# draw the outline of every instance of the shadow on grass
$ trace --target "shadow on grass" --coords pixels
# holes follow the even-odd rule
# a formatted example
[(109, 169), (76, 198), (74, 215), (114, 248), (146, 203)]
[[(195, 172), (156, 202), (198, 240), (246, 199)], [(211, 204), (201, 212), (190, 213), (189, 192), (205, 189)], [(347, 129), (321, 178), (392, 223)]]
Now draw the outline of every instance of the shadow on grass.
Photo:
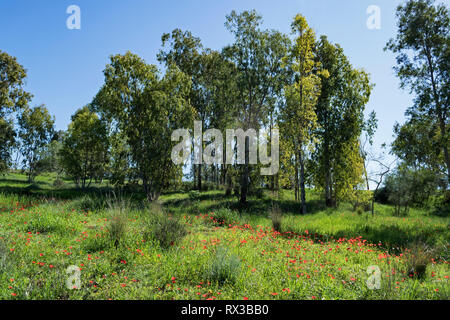
[[(362, 226), (353, 230), (346, 230), (328, 234), (323, 234), (316, 230), (310, 227), (307, 229), (311, 239), (324, 241), (342, 239), (354, 239), (358, 237), (361, 237), (369, 243), (376, 244), (380, 244), (379, 247), (387, 251), (391, 254), (395, 254), (397, 255), (401, 253), (412, 244), (417, 243), (423, 243), (431, 246), (435, 246), (442, 235), (448, 239), (448, 234), (446, 228), (439, 228), (431, 230), (426, 229), (418, 233), (412, 233), (397, 226), (379, 226), (375, 227), (369, 226)], [(288, 238), (293, 238), (299, 235), (305, 235), (303, 231), (287, 228), (282, 235)]]
[[(177, 207), (185, 207), (186, 209), (194, 203), (197, 202), (202, 209), (203, 213), (213, 212), (221, 208), (227, 208), (239, 212), (240, 214), (244, 214), (266, 216), (268, 215), (273, 204), (277, 204), (283, 213), (295, 215), (301, 214), (301, 203), (290, 200), (284, 200), (282, 201), (266, 197), (260, 198), (250, 197), (245, 205), (241, 204), (236, 196), (228, 196), (223, 193), (203, 193), (193, 198), (173, 199), (164, 201), (164, 206), (168, 207), (172, 206)], [(322, 200), (311, 200), (307, 202), (307, 214), (313, 214), (325, 209), (325, 206)], [(212, 202), (212, 204), (204, 206), (200, 204), (205, 201)]]
[(50, 198), (58, 200), (74, 200), (88, 196), (94, 198), (113, 198), (118, 195), (124, 198), (132, 200), (141, 201), (145, 199), (145, 194), (142, 192), (137, 192), (133, 190), (121, 189), (120, 190), (110, 186), (85, 188), (86, 189), (74, 188), (69, 188), (51, 189), (41, 188), (37, 183), (31, 184), (26, 187), (0, 186), (0, 193), (7, 195), (14, 195), (25, 196), (36, 200), (45, 198), (49, 199)]

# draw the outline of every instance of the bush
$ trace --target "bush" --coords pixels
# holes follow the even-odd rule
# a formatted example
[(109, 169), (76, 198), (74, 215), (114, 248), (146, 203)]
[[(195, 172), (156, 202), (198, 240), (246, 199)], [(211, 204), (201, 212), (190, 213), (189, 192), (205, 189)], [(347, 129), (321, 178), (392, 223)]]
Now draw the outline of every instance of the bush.
[(389, 202), (389, 193), (386, 187), (381, 187), (383, 188), (380, 188), (374, 192), (374, 198), (377, 203), (384, 204), (388, 204)]
[(56, 188), (62, 188), (64, 185), (64, 181), (58, 177), (58, 178), (55, 179), (53, 183), (53, 186)]
[(213, 213), (214, 221), (220, 225), (226, 225), (239, 221), (238, 215), (233, 211), (228, 208), (220, 208)]
[(431, 263), (435, 253), (433, 249), (430, 248), (424, 244), (420, 243), (414, 243), (407, 251), (405, 255), (407, 260), (407, 272), (410, 277), (416, 277), (420, 279), (425, 275), (427, 266)]
[(278, 205), (276, 204), (274, 205), (272, 205), (272, 210), (271, 208), (270, 216), (272, 223), (273, 229), (278, 232), (281, 232), (282, 228), (282, 213)]
[(409, 211), (409, 206), (425, 206), (429, 204), (429, 200), (435, 195), (438, 188), (439, 176), (436, 172), (424, 169), (414, 170), (404, 166), (400, 166), (397, 170), (386, 177), (384, 190), (380, 191), (377, 196), (382, 198), (381, 200), (387, 196), (388, 203), (394, 204), (395, 208), (394, 215), (399, 216), (406, 215)]
[(99, 235), (97, 236), (93, 236), (83, 240), (82, 245), (83, 249), (87, 252), (91, 253), (98, 252), (104, 250), (109, 247), (108, 239), (103, 235)]
[(107, 206), (107, 202), (103, 197), (99, 197), (93, 198), (89, 196), (85, 196), (81, 198), (76, 200), (72, 206), (75, 209), (86, 211), (91, 211), (102, 210), (106, 208)]
[(200, 195), (200, 192), (196, 190), (193, 190), (188, 193), (190, 200), (192, 200), (193, 201), (198, 199)]
[(450, 214), (450, 190), (445, 190), (443, 194), (443, 195), (440, 196), (435, 198), (433, 206), (434, 208), (433, 214), (443, 217), (448, 217)]
[(55, 217), (49, 214), (36, 214), (29, 222), (25, 227), (25, 231), (27, 232), (40, 233), (44, 233), (54, 232), (58, 230), (59, 228), (61, 231), (62, 226), (61, 222)]
[[(171, 248), (169, 247), (173, 246), (183, 238), (184, 238), (187, 233), (185, 226), (175, 217), (171, 217), (164, 213), (153, 213), (150, 220), (150, 226), (149, 231), (152, 238), (159, 242), (160, 246), (164, 249)], [(144, 238), (148, 238), (148, 232)]]
[(117, 203), (113, 205), (110, 210), (112, 211), (112, 215), (110, 219), (109, 223), (106, 229), (107, 229), (108, 235), (111, 241), (114, 245), (117, 248), (124, 237), (126, 233), (128, 225), (127, 214), (126, 210), (128, 209), (128, 205), (122, 202), (121, 203)]
[(211, 264), (207, 270), (206, 278), (212, 282), (216, 282), (220, 285), (223, 285), (225, 283), (235, 283), (236, 279), (239, 272), (240, 264), (240, 260), (238, 256), (234, 254), (229, 254), (227, 248), (219, 247), (216, 252)]
[(262, 199), (264, 196), (264, 189), (262, 188), (255, 188), (255, 189), (250, 191), (249, 194), (250, 195), (256, 197), (258, 199)]
[(353, 207), (353, 211), (357, 211), (358, 213), (359, 214), (365, 211), (370, 211), (371, 207), (370, 203), (373, 196), (373, 195), (372, 191), (366, 190), (354, 190), (351, 192), (350, 199)]

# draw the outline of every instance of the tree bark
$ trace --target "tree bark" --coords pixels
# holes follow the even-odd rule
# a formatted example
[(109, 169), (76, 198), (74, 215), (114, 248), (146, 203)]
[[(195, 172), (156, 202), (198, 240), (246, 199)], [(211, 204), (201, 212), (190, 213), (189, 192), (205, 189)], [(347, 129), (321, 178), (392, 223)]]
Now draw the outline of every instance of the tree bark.
[(249, 137), (245, 137), (245, 162), (243, 170), (243, 173), (241, 177), (241, 186), (240, 203), (244, 205), (247, 203), (248, 184), (249, 172)]
[(300, 148), (298, 152), (299, 161), (300, 167), (300, 184), (301, 196), (302, 214), (306, 214), (307, 210), (306, 209), (306, 198), (305, 179), (305, 174), (304, 161), (301, 148)]

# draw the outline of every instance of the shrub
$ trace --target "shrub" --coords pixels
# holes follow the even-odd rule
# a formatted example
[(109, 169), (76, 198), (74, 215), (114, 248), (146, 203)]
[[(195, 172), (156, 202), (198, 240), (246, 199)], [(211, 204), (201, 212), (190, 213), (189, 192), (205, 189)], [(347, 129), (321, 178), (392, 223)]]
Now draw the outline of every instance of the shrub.
[[(171, 217), (164, 213), (153, 213), (150, 220), (150, 234), (155, 240), (159, 242), (160, 246), (165, 249), (169, 248), (174, 245), (182, 239), (187, 233), (185, 226), (175, 217)], [(148, 232), (145, 237), (148, 238)]]
[(214, 221), (220, 225), (225, 225), (230, 224), (239, 220), (237, 214), (233, 211), (228, 208), (220, 208), (213, 213)]
[(410, 247), (405, 254), (407, 263), (407, 272), (410, 277), (416, 277), (420, 279), (425, 275), (426, 271), (427, 265), (430, 264), (435, 253), (433, 249), (429, 247), (422, 243), (414, 243)]
[(200, 195), (200, 192), (196, 190), (193, 190), (188, 193), (190, 199), (193, 201), (198, 199)]
[(276, 204), (274, 205), (272, 205), (270, 216), (272, 223), (273, 229), (278, 232), (281, 232), (282, 228), (282, 213), (278, 205)]
[(390, 203), (389, 202), (389, 193), (387, 188), (385, 187), (383, 187), (376, 190), (375, 190), (374, 194), (374, 198), (377, 203), (386, 204)]
[(358, 215), (362, 215), (364, 212), (363, 208), (360, 206), (358, 206), (356, 210), (356, 211)]
[(258, 199), (262, 199), (264, 196), (264, 189), (262, 188), (255, 188), (255, 189), (250, 191), (250, 195), (256, 197)]
[[(438, 174), (432, 171), (425, 169), (414, 170), (403, 166), (400, 166), (399, 168), (388, 176), (385, 181), (385, 189), (383, 193), (387, 194), (388, 202), (395, 206), (395, 215), (399, 216), (407, 214), (411, 205), (420, 206), (428, 205), (430, 200), (436, 192), (439, 183)], [(379, 193), (377, 197), (381, 197)]]
[(53, 183), (53, 186), (56, 188), (62, 188), (64, 185), (64, 181), (58, 177), (58, 178), (55, 179)]
[(352, 190), (352, 192), (350, 192), (350, 203), (351, 201), (353, 207), (353, 211), (357, 211), (360, 215), (359, 211), (363, 211), (361, 213), (365, 211), (370, 211), (371, 207), (370, 202), (373, 196), (373, 195), (372, 191), (366, 190)]
[(433, 214), (443, 217), (448, 217), (450, 214), (450, 190), (445, 190), (441, 196), (435, 198), (433, 206)]
[(223, 247), (219, 247), (216, 252), (211, 264), (207, 270), (206, 278), (212, 282), (216, 282), (220, 285), (223, 285), (225, 283), (234, 283), (238, 275), (240, 266), (240, 260), (238, 256), (234, 254), (229, 254), (228, 250)]
[(107, 238), (103, 235), (99, 235), (97, 236), (90, 237), (82, 241), (82, 246), (85, 251), (91, 253), (101, 251), (109, 247), (109, 244)]
[(126, 233), (128, 225), (127, 214), (126, 210), (128, 208), (126, 204), (122, 202), (113, 205), (111, 209), (112, 213), (107, 229), (108, 235), (111, 241), (114, 245), (117, 248), (121, 241), (124, 237)]
[(61, 223), (58, 220), (58, 219), (49, 214), (36, 214), (29, 222), (25, 227), (25, 231), (27, 232), (40, 233), (47, 233), (56, 231), (57, 229), (61, 227)]
[(102, 210), (106, 208), (107, 206), (107, 201), (103, 197), (99, 197), (93, 198), (89, 196), (85, 196), (75, 201), (75, 203), (71, 206), (76, 209), (86, 211), (91, 211)]

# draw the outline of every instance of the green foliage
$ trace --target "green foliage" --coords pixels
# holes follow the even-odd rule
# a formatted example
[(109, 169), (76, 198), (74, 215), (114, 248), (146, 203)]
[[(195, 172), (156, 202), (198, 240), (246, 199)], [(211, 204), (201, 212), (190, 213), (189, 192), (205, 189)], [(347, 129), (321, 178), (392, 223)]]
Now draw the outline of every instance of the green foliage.
[[(237, 83), (236, 90), (235, 103), (238, 109), (235, 124), (245, 130), (251, 128), (257, 130), (267, 122), (268, 115), (273, 112), (275, 104), (281, 97), (283, 87), (289, 77), (282, 60), (286, 55), (291, 41), (286, 35), (274, 30), (260, 30), (262, 19), (255, 11), (245, 11), (238, 13), (233, 10), (226, 18), (225, 27), (234, 35), (234, 42), (223, 49), (223, 53), (227, 60), (235, 64), (237, 71), (234, 79)], [(245, 205), (249, 187), (248, 183), (251, 169), (248, 162), (249, 157), (245, 156), (245, 164), (240, 167), (240, 202)], [(249, 149), (249, 143), (246, 143), (245, 151), (247, 156)]]
[(185, 227), (176, 217), (170, 216), (163, 212), (159, 213), (153, 213), (150, 218), (150, 221), (147, 232), (147, 237), (152, 238), (158, 242), (161, 248), (167, 249), (173, 246), (186, 236), (187, 232)]
[(63, 231), (62, 222), (59, 218), (52, 215), (47, 215), (39, 213), (33, 217), (29, 223), (25, 227), (25, 232), (40, 233), (47, 234), (47, 233), (59, 231), (59, 232)]
[(325, 191), (326, 201), (328, 206), (336, 205), (341, 200), (348, 199), (353, 191), (362, 181), (362, 176), (364, 169), (364, 164), (360, 149), (359, 139), (363, 130), (367, 128), (367, 124), (364, 120), (364, 111), (374, 84), (370, 83), (370, 77), (365, 71), (353, 68), (340, 46), (331, 44), (324, 35), (318, 43), (317, 58), (321, 63), (322, 67), (328, 71), (328, 77), (322, 76), (322, 88), (316, 108), (318, 126), (314, 133), (317, 137), (313, 154), (313, 162), (311, 166), (314, 170), (314, 184)]
[(407, 265), (406, 266), (409, 277), (416, 277), (420, 279), (423, 279), (425, 275), (427, 266), (432, 263), (432, 259), (435, 258), (435, 253), (433, 249), (426, 245), (422, 243), (414, 243), (410, 245), (405, 254), (406, 256)]
[(9, 254), (6, 246), (3, 240), (0, 240), (0, 272), (4, 273), (8, 272), (7, 271), (10, 267)]
[(92, 195), (84, 195), (80, 197), (79, 197), (71, 203), (70, 207), (73, 209), (80, 210), (87, 212), (92, 211), (97, 211), (102, 210), (109, 207), (107, 201), (105, 197), (97, 195), (98, 196)]
[(193, 115), (193, 110), (188, 101), (188, 96), (191, 86), (190, 79), (175, 66), (171, 65), (164, 76), (160, 80), (156, 66), (146, 64), (144, 60), (128, 51), (125, 55), (116, 55), (111, 57), (111, 61), (104, 70), (105, 83), (95, 98), (92, 107), (99, 112), (106, 121), (114, 122), (126, 138), (130, 148), (132, 159), (136, 165), (148, 199), (153, 200), (157, 199), (161, 191), (169, 186), (170, 182), (181, 177), (181, 168), (172, 162), (171, 157), (172, 143), (161, 143), (161, 141), (170, 141), (173, 130), (185, 127), (191, 123)]
[(109, 180), (113, 185), (118, 186), (124, 186), (126, 178), (132, 178), (132, 169), (130, 168), (131, 160), (130, 150), (123, 132), (118, 131), (111, 134), (109, 138), (110, 142), (110, 158), (108, 170), (110, 174)]
[(111, 242), (116, 248), (120, 245), (122, 240), (125, 236), (127, 231), (128, 226), (127, 207), (122, 206), (122, 204), (115, 204), (112, 208), (112, 213), (107, 229), (108, 236)]
[(14, 128), (12, 120), (7, 120), (3, 118), (0, 118), (0, 173), (4, 172), (8, 169), (11, 164), (11, 154), (12, 150), (16, 143), (15, 134)]
[[(409, 206), (413, 205), (420, 206), (424, 206), (429, 204), (429, 200), (436, 192), (438, 185), (438, 181), (434, 172), (424, 169), (415, 170), (404, 166), (401, 166), (386, 178), (384, 193), (390, 203), (395, 205), (395, 211), (397, 215), (403, 214), (407, 214)], [(402, 206), (403, 208), (403, 213), (400, 212)]]
[(215, 254), (209, 267), (206, 271), (206, 278), (212, 282), (218, 283), (220, 285), (229, 284), (233, 284), (236, 280), (237, 277), (240, 270), (240, 266), (241, 262), (238, 256), (232, 253), (230, 254), (226, 248), (222, 247), (218, 247)]
[(394, 69), (400, 81), (401, 88), (409, 88), (411, 92), (415, 94), (414, 105), (409, 108), (406, 113), (408, 119), (402, 128), (398, 124), (395, 129), (397, 137), (393, 145), (394, 152), (409, 164), (414, 161), (432, 168), (440, 167), (447, 172), (447, 180), (450, 180), (450, 157), (448, 149), (449, 133), (448, 123), (449, 113), (449, 65), (450, 17), (448, 7), (443, 3), (438, 3), (434, 0), (410, 0), (398, 6), (396, 15), (398, 30), (396, 37), (387, 43), (385, 50), (389, 50), (396, 54), (397, 65)]
[(270, 216), (272, 223), (273, 229), (278, 232), (281, 232), (282, 230), (282, 213), (278, 205), (276, 203), (274, 206), (273, 204), (270, 212)]
[(230, 224), (237, 223), (235, 222), (239, 221), (239, 217), (236, 213), (236, 212), (228, 208), (221, 207), (213, 212), (212, 215), (215, 223), (216, 223), (221, 226), (226, 226)]
[(364, 190), (356, 189), (349, 194), (348, 198), (349, 202), (353, 205), (353, 210), (356, 210), (361, 209), (363, 213), (365, 211), (369, 211), (371, 207), (370, 205), (370, 201), (372, 200), (373, 195), (372, 191), (368, 190)]
[(9, 168), (10, 164), (12, 149), (16, 143), (16, 133), (14, 129), (14, 119), (12, 119), (11, 114), (27, 106), (32, 96), (23, 89), (25, 84), (26, 70), (17, 61), (17, 59), (0, 50), (0, 172), (3, 172)]
[(108, 142), (106, 128), (95, 113), (91, 112), (87, 106), (85, 106), (77, 111), (73, 116), (66, 135), (63, 142), (63, 145), (59, 153), (61, 160), (61, 164), (65, 171), (74, 181), (79, 186), (83, 189), (90, 186), (94, 178), (101, 179), (103, 178), (104, 173), (107, 162)]
[(305, 166), (307, 150), (313, 130), (317, 127), (317, 117), (314, 111), (320, 91), (321, 80), (320, 75), (328, 78), (328, 72), (321, 70), (321, 63), (315, 60), (315, 33), (308, 25), (307, 21), (302, 15), (298, 14), (295, 18), (291, 26), (292, 33), (298, 35), (285, 60), (287, 67), (293, 78), (288, 85), (284, 88), (285, 100), (286, 102), (280, 110), (280, 115), (279, 124), (282, 136), (286, 137), (290, 137), (289, 142), (284, 145), (282, 160), (288, 160), (284, 162), (284, 168), (288, 167), (292, 165), (294, 168), (294, 181), (296, 193), (301, 191), (302, 207), (302, 213), (306, 213), (305, 184)]
[(18, 121), (19, 127), (19, 131), (18, 135), (21, 140), (20, 150), (23, 157), (23, 163), (28, 172), (28, 181), (33, 182), (36, 176), (46, 169), (43, 161), (43, 156), (54, 135), (54, 124), (55, 120), (50, 115), (46, 107), (42, 105), (34, 108), (25, 108), (19, 116)]
[(190, 200), (194, 201), (198, 199), (200, 195), (200, 192), (197, 190), (191, 190), (191, 192), (190, 190), (188, 194), (190, 199)]
[(61, 178), (57, 177), (53, 182), (53, 186), (56, 188), (62, 188), (64, 186), (64, 182)]
[[(448, 218), (430, 215), (430, 210), (411, 208), (408, 217), (393, 217), (390, 205), (377, 205), (377, 214), (358, 216), (346, 202), (338, 210), (314, 208), (313, 203), (321, 200), (319, 192), (308, 190), (308, 207), (315, 209), (306, 215), (299, 215), (292, 190), (284, 190), (282, 199), (263, 199), (249, 198), (249, 206), (240, 212), (239, 220), (226, 227), (217, 228), (217, 223), (211, 224), (211, 215), (205, 214), (221, 207), (233, 208), (238, 205), (235, 199), (223, 196), (223, 191), (202, 192), (196, 204), (199, 213), (189, 214), (191, 204), (187, 193), (170, 192), (161, 196), (161, 205), (151, 204), (153, 214), (173, 213), (172, 217), (185, 227), (187, 235), (177, 241), (174, 250), (163, 250), (153, 236), (147, 201), (109, 199), (110, 207), (105, 210), (86, 211), (79, 208), (80, 191), (68, 190), (64, 191), (65, 200), (59, 200), (60, 190), (52, 189), (50, 177), (40, 176), (37, 182), (47, 181), (46, 187), (38, 197), (34, 195), (0, 194), (0, 243), (4, 244), (0, 250), (0, 261), (7, 261), (6, 266), (0, 270), (0, 298), (5, 299), (184, 299), (235, 299), (242, 297), (257, 299), (326, 299), (445, 299), (449, 292), (445, 277), (448, 273)], [(422, 247), (433, 252), (434, 263), (427, 263), (423, 277), (409, 276), (408, 250), (416, 242), (425, 243)], [(114, 212), (114, 203), (127, 214), (127, 228), (116, 249), (108, 231)], [(80, 290), (65, 289), (66, 269), (70, 264), (82, 267)], [(367, 286), (367, 266), (379, 265), (382, 276), (382, 290), (370, 290)], [(274, 234), (272, 220), (267, 216), (273, 202), (283, 211), (284, 232)], [(1, 187), (10, 186), (22, 191), (28, 184), (24, 175), (13, 174), (0, 181)], [(43, 233), (28, 231), (27, 226), (41, 216), (43, 226), (54, 226)], [(92, 205), (104, 206), (104, 198), (92, 193)], [(166, 214), (160, 218), (171, 218)]]

